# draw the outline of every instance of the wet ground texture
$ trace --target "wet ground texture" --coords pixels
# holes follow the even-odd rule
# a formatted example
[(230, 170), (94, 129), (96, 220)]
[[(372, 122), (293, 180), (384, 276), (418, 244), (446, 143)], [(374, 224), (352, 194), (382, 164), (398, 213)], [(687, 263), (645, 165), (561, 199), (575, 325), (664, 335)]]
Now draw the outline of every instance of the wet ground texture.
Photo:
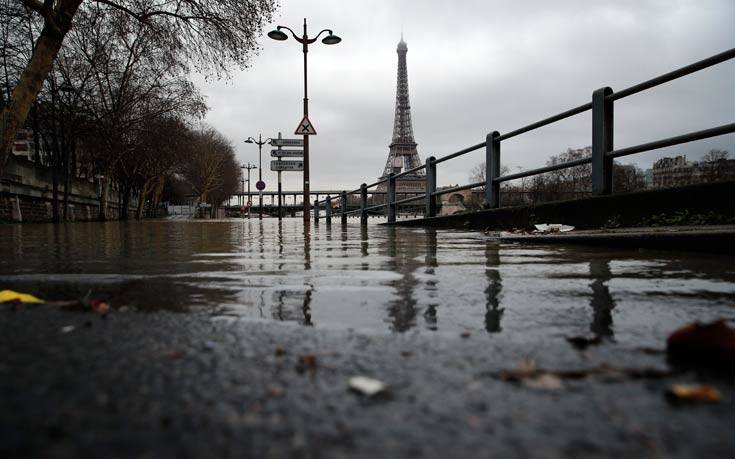
[[(732, 259), (724, 256), (501, 244), (480, 233), (348, 227), (311, 228), (307, 244), (298, 236), (300, 221), (285, 227), (250, 227), (238, 221), (214, 224), (164, 223), (147, 226), (83, 226), (59, 232), (43, 225), (0, 228), (4, 259), (0, 264), (1, 287), (33, 292), (45, 298), (80, 295), (90, 289), (113, 306), (108, 314), (64, 311), (51, 305), (0, 306), (0, 457), (405, 457), (729, 457), (735, 452), (735, 382), (733, 376), (669, 364), (664, 349), (667, 334), (691, 320), (735, 319)], [(705, 383), (722, 392), (718, 403), (674, 403), (664, 395), (674, 383)], [(370, 397), (349, 390), (348, 379), (359, 374), (386, 382), (386, 392)], [(530, 368), (552, 378), (508, 378)], [(87, 238), (87, 247), (71, 247)]]

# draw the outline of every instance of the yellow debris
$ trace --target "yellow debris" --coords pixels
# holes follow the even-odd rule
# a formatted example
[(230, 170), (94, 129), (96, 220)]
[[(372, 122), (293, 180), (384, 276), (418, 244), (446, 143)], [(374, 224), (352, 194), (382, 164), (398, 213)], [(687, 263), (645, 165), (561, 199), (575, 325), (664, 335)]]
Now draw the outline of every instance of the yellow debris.
[(2, 290), (0, 293), (0, 303), (15, 301), (26, 303), (44, 303), (44, 301), (34, 296), (29, 294), (21, 293), (10, 290)]

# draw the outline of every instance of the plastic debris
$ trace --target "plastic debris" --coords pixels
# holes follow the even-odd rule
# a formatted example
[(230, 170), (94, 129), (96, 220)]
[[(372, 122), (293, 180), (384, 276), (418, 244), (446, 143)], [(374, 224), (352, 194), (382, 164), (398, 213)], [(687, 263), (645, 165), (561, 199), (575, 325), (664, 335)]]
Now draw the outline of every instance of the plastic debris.
[(384, 392), (387, 390), (387, 386), (380, 380), (362, 376), (354, 376), (349, 379), (348, 384), (350, 389), (363, 395), (370, 396), (374, 396)]
[(705, 385), (673, 384), (667, 392), (667, 396), (671, 401), (692, 402), (697, 402), (716, 403), (721, 401), (722, 397), (718, 389), (711, 386)]
[(61, 328), (61, 332), (65, 334), (69, 333), (75, 330), (75, 326), (72, 325), (68, 325)]
[(537, 224), (533, 226), (537, 229), (532, 232), (537, 233), (549, 233), (564, 232), (568, 232), (574, 230), (574, 226), (559, 224)]
[(10, 302), (31, 303), (44, 303), (44, 301), (32, 295), (24, 293), (17, 292), (10, 290), (2, 290), (0, 293), (0, 303)]
[(667, 353), (672, 359), (683, 361), (700, 366), (704, 365), (723, 370), (735, 370), (735, 329), (728, 326), (725, 320), (719, 320), (708, 324), (692, 323), (684, 326), (673, 332), (667, 339)]

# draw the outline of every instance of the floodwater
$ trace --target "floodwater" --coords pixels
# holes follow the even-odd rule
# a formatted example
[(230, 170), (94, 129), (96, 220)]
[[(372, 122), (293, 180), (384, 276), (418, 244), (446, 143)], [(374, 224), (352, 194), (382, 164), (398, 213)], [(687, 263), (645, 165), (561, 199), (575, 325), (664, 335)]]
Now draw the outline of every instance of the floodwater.
[(530, 340), (584, 334), (637, 345), (659, 345), (671, 330), (691, 320), (735, 319), (735, 257), (714, 254), (606, 249), (592, 247), (503, 243), (480, 232), (388, 227), (371, 222), (366, 229), (354, 221), (344, 227), (339, 223), (304, 226), (301, 219), (214, 221), (167, 221), (11, 225), (0, 226), (0, 288), (29, 292), (50, 300), (65, 300), (83, 297), (90, 289), (94, 297), (108, 298), (112, 306), (143, 312), (162, 309), (183, 312), (194, 310), (209, 312), (214, 320), (254, 320), (277, 321), (319, 328), (357, 329), (380, 333), (481, 333), (491, 337), (507, 335)]

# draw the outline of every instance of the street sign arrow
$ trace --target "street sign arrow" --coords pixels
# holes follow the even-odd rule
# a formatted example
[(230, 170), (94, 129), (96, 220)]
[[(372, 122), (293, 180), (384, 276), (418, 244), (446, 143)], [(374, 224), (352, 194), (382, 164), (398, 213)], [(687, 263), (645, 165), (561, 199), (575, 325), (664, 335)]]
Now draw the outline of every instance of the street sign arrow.
[(271, 171), (304, 171), (304, 165), (303, 161), (291, 160), (286, 161), (271, 161)]
[(309, 119), (307, 114), (303, 118), (296, 129), (294, 133), (296, 135), (316, 135), (317, 133), (313, 125)]
[(299, 157), (303, 156), (303, 150), (271, 150), (271, 156), (274, 157)]
[(303, 139), (272, 139), (270, 143), (272, 146), (295, 147), (303, 147)]

